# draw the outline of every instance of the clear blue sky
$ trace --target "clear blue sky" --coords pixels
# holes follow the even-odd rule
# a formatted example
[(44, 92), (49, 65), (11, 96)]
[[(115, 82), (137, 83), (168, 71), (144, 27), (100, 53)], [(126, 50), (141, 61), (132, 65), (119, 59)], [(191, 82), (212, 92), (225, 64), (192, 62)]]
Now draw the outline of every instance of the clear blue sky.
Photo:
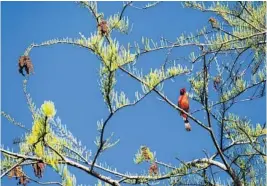
[[(57, 114), (75, 136), (95, 154), (96, 148), (93, 142), (97, 134), (96, 127), (97, 120), (104, 119), (109, 115), (98, 86), (98, 71), (100, 62), (91, 52), (84, 49), (72, 46), (58, 45), (33, 49), (30, 55), (34, 66), (35, 74), (29, 78), (28, 90), (37, 106), (40, 107), (44, 100), (53, 100), (57, 110)], [(23, 77), (18, 73), (17, 64), (19, 57), (32, 42), (39, 43), (49, 39), (67, 37), (78, 38), (80, 32), (89, 37), (96, 29), (95, 21), (87, 10), (72, 2), (1, 2), (2, 30), (1, 72), (2, 80), (2, 110), (10, 114), (18, 121), (31, 128), (32, 122), (30, 112), (27, 107), (22, 88)], [(176, 156), (186, 161), (205, 156), (202, 150), (205, 149), (211, 154), (215, 151), (208, 134), (201, 128), (191, 121), (193, 130), (189, 133), (185, 131), (183, 122), (178, 113), (167, 104), (158, 100), (156, 94), (152, 93), (136, 106), (124, 109), (116, 114), (111, 120), (107, 127), (106, 136), (114, 132), (114, 139), (120, 139), (120, 143), (100, 156), (100, 160), (122, 172), (140, 173), (147, 170), (148, 164), (135, 165), (133, 161), (134, 155), (141, 145), (147, 145), (155, 152), (158, 160), (177, 165)], [(126, 10), (125, 14), (133, 25), (133, 29), (130, 35), (121, 35), (115, 33), (116, 38), (123, 44), (135, 41), (141, 41), (142, 35), (158, 40), (163, 36), (174, 41), (177, 36), (184, 32), (189, 33), (201, 28), (208, 24), (209, 14), (204, 14), (194, 10), (183, 8), (180, 2), (164, 2), (154, 8), (143, 11), (130, 8)], [(259, 100), (250, 105), (254, 109), (248, 109), (242, 105), (235, 107), (232, 111), (248, 117), (254, 122), (265, 122), (265, 100)], [(7, 120), (2, 118), (2, 143), (16, 151), (18, 146), (12, 145), (12, 139), (22, 136), (24, 131), (10, 124)], [(158, 67), (164, 62), (165, 54), (164, 51), (142, 56), (137, 63), (137, 68), (143, 68), (143, 72), (149, 72), (149, 69)], [(185, 76), (176, 78), (174, 82), (170, 81), (165, 84), (164, 91), (170, 100), (177, 102), (180, 88), (189, 87)], [(124, 90), (133, 101), (135, 91), (140, 89), (140, 84), (121, 73), (118, 80), (117, 90)], [(105, 17), (122, 10), (122, 2), (99, 2), (99, 10), (105, 13)], [(78, 184), (94, 185), (96, 180), (76, 170), (70, 170), (76, 175)], [(186, 47), (185, 49), (174, 50), (172, 58), (186, 55), (191, 49)], [(57, 174), (46, 171), (43, 180), (52, 181), (59, 180)], [(2, 185), (16, 185), (16, 181), (4, 177)], [(204, 120), (204, 113), (196, 115), (199, 119)], [(191, 108), (197, 108), (197, 103), (191, 102)], [(135, 3), (140, 6), (145, 3)], [(30, 186), (35, 184), (30, 182)]]

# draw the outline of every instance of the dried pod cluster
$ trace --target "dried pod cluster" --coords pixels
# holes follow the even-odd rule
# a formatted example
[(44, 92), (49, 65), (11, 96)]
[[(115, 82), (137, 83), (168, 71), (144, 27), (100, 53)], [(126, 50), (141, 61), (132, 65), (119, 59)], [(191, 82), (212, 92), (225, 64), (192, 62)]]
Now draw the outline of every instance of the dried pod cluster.
[(211, 23), (212, 28), (218, 28), (218, 23), (216, 19), (212, 17), (209, 19), (210, 25)]
[(24, 68), (25, 70), (28, 75), (33, 72), (33, 65), (29, 57), (30, 56), (21, 56), (19, 59), (18, 65), (19, 67), (19, 73), (21, 73), (24, 77), (25, 75), (23, 71)]
[(106, 21), (104, 20), (100, 21), (100, 23), (98, 25), (98, 29), (101, 35), (102, 36), (107, 35), (109, 31), (108, 25)]
[(14, 168), (9, 172), (9, 178), (16, 177), (17, 178), (23, 175), (23, 172), (21, 166), (18, 166)]
[(143, 155), (144, 160), (149, 161), (151, 163), (149, 169), (149, 174), (152, 176), (158, 175), (158, 167), (154, 159), (153, 154), (148, 147), (143, 146), (141, 149), (142, 157)]
[(10, 172), (8, 176), (10, 177), (8, 178), (12, 178), (15, 177), (15, 179), (19, 179), (19, 181), (17, 185), (21, 185), (26, 186), (27, 184), (28, 182), (29, 184), (29, 179), (28, 179), (23, 171), (21, 166), (16, 166), (18, 167), (13, 168)]
[(154, 161), (150, 166), (149, 170), (149, 174), (152, 175), (157, 175), (158, 173), (158, 167), (156, 163)]
[(45, 168), (45, 164), (41, 162), (37, 162), (39, 163), (33, 164), (34, 173), (36, 177), (41, 178), (43, 177), (43, 173)]
[(215, 90), (217, 91), (221, 82), (221, 77), (220, 76), (216, 76), (213, 80), (213, 85)]
[(146, 161), (152, 160), (151, 159), (151, 155), (150, 157), (149, 149), (146, 147), (142, 147), (141, 150), (142, 151), (142, 155)]
[[(11, 178), (15, 177), (16, 181), (18, 178), (18, 184), (16, 185), (21, 185), (26, 186), (29, 182), (29, 180), (25, 173), (23, 171), (21, 166), (16, 166), (18, 167), (13, 168), (9, 173), (8, 177)], [(42, 178), (45, 167), (46, 166), (45, 163), (41, 162), (37, 162), (39, 163), (36, 163), (32, 165), (33, 167), (34, 173), (36, 177), (41, 178)]]

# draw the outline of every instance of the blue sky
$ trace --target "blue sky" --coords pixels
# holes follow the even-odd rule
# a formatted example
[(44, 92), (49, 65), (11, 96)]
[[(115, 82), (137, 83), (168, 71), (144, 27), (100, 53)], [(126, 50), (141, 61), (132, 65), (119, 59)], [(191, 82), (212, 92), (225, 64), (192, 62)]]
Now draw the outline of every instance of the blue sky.
[[(38, 108), (46, 100), (51, 100), (55, 103), (57, 114), (72, 133), (81, 140), (84, 145), (94, 153), (96, 149), (94, 141), (97, 134), (96, 123), (99, 119), (104, 119), (109, 115), (98, 85), (98, 70), (101, 62), (89, 51), (74, 46), (56, 45), (52, 46), (33, 49), (30, 55), (34, 66), (35, 74), (29, 77), (28, 90)], [(22, 88), (23, 77), (18, 73), (17, 64), (19, 57), (32, 42), (39, 43), (50, 39), (68, 37), (75, 38), (79, 37), (79, 31), (87, 37), (96, 30), (95, 21), (87, 10), (72, 2), (1, 2), (2, 24), (2, 47), (1, 56), (2, 100), (1, 104), (2, 110), (10, 114), (18, 121), (31, 128), (32, 123), (31, 116), (26, 103)], [(184, 130), (184, 124), (178, 113), (167, 104), (158, 100), (156, 93), (152, 93), (136, 106), (123, 109), (113, 117), (107, 127), (106, 136), (114, 132), (114, 139), (120, 139), (119, 144), (102, 154), (99, 160), (122, 172), (140, 173), (147, 170), (148, 165), (135, 165), (133, 161), (134, 155), (141, 145), (147, 145), (155, 152), (158, 160), (177, 165), (178, 161), (174, 157), (187, 161), (205, 156), (202, 150), (206, 149), (211, 155), (215, 150), (209, 137), (205, 131), (194, 123), (191, 123), (193, 130), (189, 133)], [(130, 35), (113, 34), (123, 45), (137, 41), (141, 41), (142, 35), (158, 40), (163, 36), (174, 41), (176, 37), (183, 33), (190, 33), (207, 25), (210, 14), (204, 14), (194, 10), (183, 8), (180, 2), (165, 2), (152, 9), (140, 10), (130, 8), (126, 10), (125, 14), (133, 25), (133, 29)], [(249, 117), (254, 122), (264, 122), (266, 112), (264, 100), (257, 100), (247, 108), (242, 105), (234, 107), (233, 111)], [(143, 69), (144, 73), (149, 72), (151, 68), (159, 67), (164, 62), (166, 50), (146, 55), (138, 59), (136, 66)], [(2, 144), (16, 150), (16, 146), (12, 145), (12, 139), (23, 135), (23, 131), (9, 123), (6, 119), (2, 119)], [(164, 86), (164, 92), (171, 101), (177, 102), (180, 88), (189, 88), (189, 84), (185, 81), (187, 76), (176, 77), (174, 82), (168, 81)], [(140, 84), (120, 72), (116, 89), (125, 91), (133, 101), (135, 91), (140, 90)], [(105, 13), (105, 17), (118, 12), (122, 9), (122, 2), (99, 2), (99, 10)], [(76, 170), (70, 170), (75, 173), (79, 184), (95, 185), (96, 180)], [(175, 50), (171, 57), (184, 56), (193, 49), (189, 48)], [(54, 181), (60, 177), (46, 170), (44, 180)], [(3, 185), (15, 185), (16, 181), (3, 178)], [(201, 113), (195, 116), (203, 120), (205, 114)], [(197, 103), (191, 102), (191, 108), (197, 107)], [(140, 6), (145, 3), (135, 3)], [(181, 65), (187, 65), (184, 61)], [(35, 185), (33, 182), (28, 185)]]

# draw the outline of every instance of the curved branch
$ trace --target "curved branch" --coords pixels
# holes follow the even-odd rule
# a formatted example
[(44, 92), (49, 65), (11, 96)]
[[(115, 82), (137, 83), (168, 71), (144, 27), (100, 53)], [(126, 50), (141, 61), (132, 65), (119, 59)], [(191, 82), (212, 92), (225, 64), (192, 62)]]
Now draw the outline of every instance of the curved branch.
[(36, 183), (40, 185), (57, 185), (64, 186), (62, 183), (58, 182), (52, 182), (54, 181), (48, 182), (41, 182), (34, 179), (26, 175), (23, 176), (26, 176), (27, 179), (31, 180), (31, 181)]
[[(94, 171), (91, 171), (90, 168), (87, 167), (83, 165), (73, 161), (67, 158), (64, 158), (64, 162), (63, 160), (62, 163), (66, 164), (79, 169), (95, 177), (112, 185), (113, 186), (119, 186), (121, 185), (117, 181), (110, 178), (102, 175)], [(26, 160), (24, 161), (29, 160), (38, 161), (42, 161), (42, 159), (38, 157), (33, 156), (29, 156), (16, 153), (5, 150), (1, 148), (0, 149), (1, 152), (10, 156), (12, 156), (16, 158), (22, 158)]]
[(101, 152), (105, 142), (104, 141), (103, 139), (104, 135), (104, 131), (107, 124), (109, 120), (110, 120), (114, 113), (112, 112), (111, 112), (106, 120), (104, 121), (103, 126), (101, 130), (100, 140), (100, 144), (98, 148), (97, 152), (92, 162), (91, 168), (90, 171), (93, 171), (94, 165), (95, 164), (98, 157), (100, 153)]

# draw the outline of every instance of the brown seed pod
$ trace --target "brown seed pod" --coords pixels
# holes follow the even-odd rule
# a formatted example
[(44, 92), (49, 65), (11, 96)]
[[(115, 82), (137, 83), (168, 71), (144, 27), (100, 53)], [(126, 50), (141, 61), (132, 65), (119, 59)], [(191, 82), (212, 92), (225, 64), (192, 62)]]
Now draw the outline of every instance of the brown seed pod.
[(20, 177), (24, 174), (22, 170), (21, 166), (18, 166), (14, 168), (10, 171), (8, 177), (9, 175), (9, 178), (15, 177), (16, 179)]
[(36, 177), (41, 178), (42, 178), (45, 167), (45, 164), (41, 162), (37, 162), (39, 163), (33, 164), (34, 173)]
[(212, 17), (209, 19), (210, 25), (211, 23), (212, 28), (218, 28), (218, 23), (216, 19)]
[(21, 56), (19, 59), (19, 68), (23, 68), (24, 66), (24, 56)]
[(26, 68), (25, 66), (26, 73), (29, 75), (32, 71), (33, 73), (33, 66), (31, 61), (29, 57), (27, 55), (25, 62)]
[(156, 163), (154, 162), (153, 162), (150, 167), (149, 170), (149, 174), (152, 175), (157, 175), (158, 173), (158, 167)]
[(100, 23), (98, 25), (98, 29), (101, 35), (103, 36), (108, 34), (109, 30), (109, 28), (107, 22), (104, 20), (100, 21)]
[(29, 179), (28, 179), (23, 171), (21, 166), (18, 166), (16, 167), (10, 171), (8, 177), (11, 178), (16, 177), (14, 178), (19, 180), (17, 185), (21, 185), (26, 186), (27, 184), (28, 182), (29, 184)]
[(37, 163), (38, 165), (38, 173), (37, 171), (38, 174), (36, 175), (40, 178), (43, 177), (44, 168), (45, 168), (44, 164), (42, 163)]
[(220, 76), (216, 76), (213, 80), (213, 85), (215, 90), (217, 91), (219, 86), (221, 82), (221, 77)]
[(21, 56), (19, 59), (18, 65), (19, 69), (19, 73), (20, 73), (24, 76), (25, 76), (23, 72), (24, 67), (25, 69), (25, 70), (28, 75), (33, 72), (33, 65), (29, 57), (30, 56)]
[(149, 154), (149, 149), (146, 147), (142, 147), (141, 149), (142, 153), (142, 157), (143, 156), (146, 161), (147, 159), (147, 161), (151, 159), (150, 155)]

